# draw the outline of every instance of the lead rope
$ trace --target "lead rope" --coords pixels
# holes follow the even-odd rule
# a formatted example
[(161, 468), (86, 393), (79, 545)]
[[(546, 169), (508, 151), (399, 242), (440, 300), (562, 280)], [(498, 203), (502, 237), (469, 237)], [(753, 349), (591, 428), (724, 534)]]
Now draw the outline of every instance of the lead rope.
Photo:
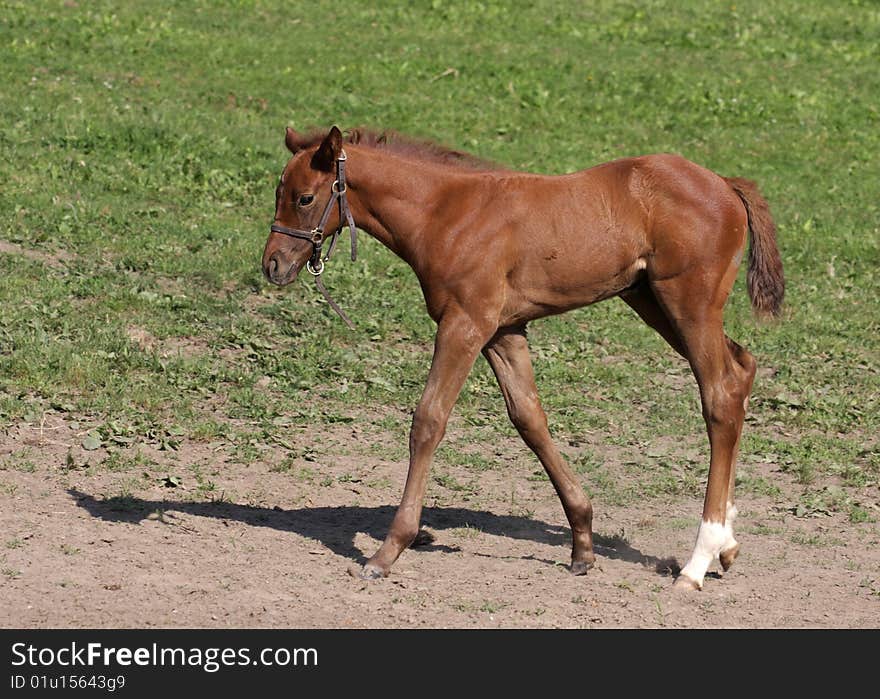
[(321, 279), (321, 274), (314, 275), (315, 283), (317, 287), (333, 310), (335, 311), (351, 330), (355, 330), (355, 327), (351, 321), (335, 301), (334, 301), (325, 287)]

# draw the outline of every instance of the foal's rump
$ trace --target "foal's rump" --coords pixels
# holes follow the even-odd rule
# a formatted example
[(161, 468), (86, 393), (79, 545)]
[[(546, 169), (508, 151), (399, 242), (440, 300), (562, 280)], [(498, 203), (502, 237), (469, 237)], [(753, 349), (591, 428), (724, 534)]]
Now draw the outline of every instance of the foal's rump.
[(784, 293), (782, 266), (776, 242), (776, 229), (767, 204), (754, 182), (740, 178), (725, 178), (680, 156), (663, 154), (633, 158), (630, 191), (645, 209), (651, 247), (647, 268), (649, 279), (661, 280), (700, 270), (699, 274), (690, 274), (703, 278), (707, 292), (717, 291), (721, 304), (731, 288), (744, 253), (747, 233), (752, 233), (748, 269), (748, 291), (753, 306), (760, 315), (778, 315)]
[(644, 209), (651, 248), (649, 271), (652, 277), (660, 279), (678, 275), (696, 264), (704, 265), (730, 261), (743, 249), (747, 227), (747, 215), (740, 199), (722, 177), (679, 156), (662, 154), (634, 159), (630, 182), (630, 191)]

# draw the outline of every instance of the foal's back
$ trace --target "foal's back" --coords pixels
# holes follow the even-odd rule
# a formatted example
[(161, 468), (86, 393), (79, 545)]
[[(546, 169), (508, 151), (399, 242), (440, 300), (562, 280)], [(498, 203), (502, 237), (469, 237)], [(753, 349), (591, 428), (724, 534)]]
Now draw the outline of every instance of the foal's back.
[(635, 284), (641, 276), (663, 279), (695, 265), (739, 260), (747, 229), (747, 214), (738, 196), (722, 177), (677, 155), (659, 154), (617, 160), (567, 175), (545, 176), (516, 173), (491, 173), (485, 176), (493, 210), (503, 213), (493, 232), (510, 248), (510, 306), (522, 304), (523, 318), (561, 312), (607, 298)]

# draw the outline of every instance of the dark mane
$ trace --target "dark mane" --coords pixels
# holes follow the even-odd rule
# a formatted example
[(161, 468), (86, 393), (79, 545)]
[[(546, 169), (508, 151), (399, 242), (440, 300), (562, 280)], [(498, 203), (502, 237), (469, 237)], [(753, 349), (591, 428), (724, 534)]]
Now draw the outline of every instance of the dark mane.
[[(500, 165), (459, 150), (450, 148), (426, 139), (420, 139), (405, 135), (393, 130), (377, 131), (363, 127), (356, 127), (345, 134), (345, 142), (393, 152), (418, 159), (477, 170), (494, 170), (503, 169)], [(306, 147), (319, 144), (327, 132), (314, 132), (309, 137)]]

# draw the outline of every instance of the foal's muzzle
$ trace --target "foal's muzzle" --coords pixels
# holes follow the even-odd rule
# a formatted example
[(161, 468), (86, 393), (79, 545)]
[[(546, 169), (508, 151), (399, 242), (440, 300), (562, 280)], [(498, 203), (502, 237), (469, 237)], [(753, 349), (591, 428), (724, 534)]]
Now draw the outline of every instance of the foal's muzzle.
[(304, 260), (298, 259), (300, 255), (291, 255), (281, 250), (275, 250), (264, 259), (262, 267), (264, 275), (268, 281), (275, 285), (282, 286), (289, 284), (295, 280), (304, 265)]

